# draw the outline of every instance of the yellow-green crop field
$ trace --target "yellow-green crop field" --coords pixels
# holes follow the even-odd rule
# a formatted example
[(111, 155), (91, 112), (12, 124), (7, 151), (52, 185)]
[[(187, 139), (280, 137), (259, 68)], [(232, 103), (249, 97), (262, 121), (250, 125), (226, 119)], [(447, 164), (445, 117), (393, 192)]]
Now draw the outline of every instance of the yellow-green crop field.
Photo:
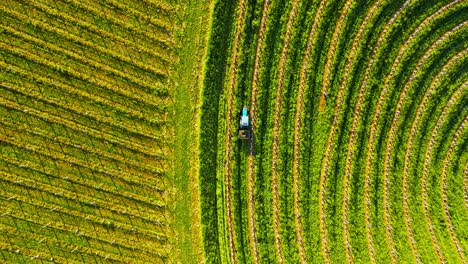
[(173, 226), (174, 220), (174, 137), (173, 120), (175, 88), (171, 75), (177, 61), (177, 6), (169, 2), (152, 0), (106, 1), (0, 1), (0, 263), (47, 263), (170, 263), (174, 261), (174, 238), (177, 232)]
[[(468, 0), (378, 0), (364, 1), (342, 0), (206, 0), (0, 0), (0, 263), (367, 263), (468, 263)], [(238, 138), (240, 109), (249, 108), (251, 139)]]

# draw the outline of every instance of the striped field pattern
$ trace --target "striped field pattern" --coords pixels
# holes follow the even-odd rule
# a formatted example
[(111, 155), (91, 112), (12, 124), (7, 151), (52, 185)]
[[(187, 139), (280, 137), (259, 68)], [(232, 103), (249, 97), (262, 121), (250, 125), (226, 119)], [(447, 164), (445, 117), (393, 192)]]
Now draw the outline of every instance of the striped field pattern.
[[(211, 263), (466, 263), (468, 246), (467, 181), (468, 137), (468, 2), (460, 0), (421, 1), (417, 0), (374, 1), (240, 1), (214, 1), (214, 11), (201, 100), (200, 183), (202, 231), (205, 261)], [(238, 140), (234, 132), (238, 125), (237, 113), (244, 106), (250, 107), (253, 140)]]
[[(377, 0), (365, 1), (343, 0), (318, 1), (294, 0), (192, 0), (5, 0), (0, 2), (0, 263), (416, 263), (468, 263), (468, 0)], [(252, 139), (238, 139), (239, 111), (245, 106), (249, 108)]]
[(170, 118), (174, 100), (170, 72), (173, 62), (178, 60), (174, 48), (175, 9), (169, 3), (154, 0), (134, 1), (86, 1), (64, 0), (11, 1), (0, 2), (0, 262), (15, 263), (166, 263), (171, 262), (172, 238), (174, 233), (170, 226), (173, 216), (170, 208), (172, 187), (173, 131)]

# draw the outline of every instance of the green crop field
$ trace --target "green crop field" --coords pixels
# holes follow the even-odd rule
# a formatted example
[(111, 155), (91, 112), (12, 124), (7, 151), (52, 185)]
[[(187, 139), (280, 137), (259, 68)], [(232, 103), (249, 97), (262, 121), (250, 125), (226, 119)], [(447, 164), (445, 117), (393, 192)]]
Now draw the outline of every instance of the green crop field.
[[(0, 0), (0, 263), (390, 263), (468, 263), (468, 0), (325, 1), (275, 0), (249, 1), (201, 0)], [(250, 139), (239, 139), (240, 111), (245, 106), (249, 111)]]

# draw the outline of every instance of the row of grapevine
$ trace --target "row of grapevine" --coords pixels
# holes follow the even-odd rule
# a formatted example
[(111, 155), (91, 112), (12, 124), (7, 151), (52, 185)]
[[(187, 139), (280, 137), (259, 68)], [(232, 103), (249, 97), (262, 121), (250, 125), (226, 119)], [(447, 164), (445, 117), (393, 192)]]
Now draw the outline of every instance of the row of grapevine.
[[(125, 107), (123, 103), (125, 101), (121, 101), (115, 96), (113, 97), (114, 101), (112, 102), (105, 98), (92, 97), (94, 93), (78, 89), (68, 84), (64, 83), (58, 79), (48, 78), (39, 72), (35, 72), (33, 67), (38, 65), (29, 61), (20, 61), (17, 57), (15, 61), (25, 67), (26, 65), (28, 69), (26, 69), (13, 65), (0, 62), (5, 71), (13, 73), (15, 76), (30, 80), (30, 82), (37, 83), (40, 88), (33, 89), (42, 93), (43, 89), (47, 87), (49, 93), (61, 95), (68, 102), (73, 105), (76, 99), (77, 100), (84, 104), (84, 102), (93, 102), (104, 112), (113, 109), (121, 114), (121, 119), (126, 118), (130, 119), (129, 122), (136, 120), (145, 124), (151, 124), (153, 119), (145, 115), (145, 113), (140, 110)], [(92, 107), (92, 103), (87, 106)]]
[[(138, 87), (152, 87), (152, 85), (145, 81), (123, 72), (98, 62), (91, 59), (86, 58), (73, 52), (68, 49), (64, 49), (54, 45), (18, 31), (13, 28), (6, 26), (1, 26), (5, 31), (10, 33), (16, 37), (20, 38), (29, 42), (35, 46), (42, 47), (50, 52), (54, 52), (56, 54), (62, 54), (70, 58), (72, 58), (84, 65), (88, 65), (93, 68), (102, 72), (106, 72), (110, 75), (114, 75), (123, 79), (133, 84)], [(28, 48), (27, 44), (23, 41), (22, 46), (24, 48)], [(33, 47), (27, 49), (31, 52), (34, 51)], [(166, 92), (162, 91), (159, 93), (163, 94)], [(155, 93), (158, 88), (154, 88)], [(159, 73), (163, 76), (165, 74)], [(10, 41), (11, 44), (14, 41)]]
[[(22, 48), (12, 46), (10, 43), (0, 43), (0, 48), (21, 58), (26, 58), (49, 67), (54, 68), (67, 74), (82, 80), (111, 91), (120, 94), (138, 102), (139, 103), (149, 105), (154, 104), (158, 104), (158, 101), (154, 102), (149, 101), (145, 95), (147, 94), (132, 87), (126, 86), (130, 89), (122, 90), (114, 87), (121, 87), (122, 85), (112, 78), (98, 71), (92, 72), (88, 70), (83, 70), (79, 68), (74, 69), (72, 68), (65, 68), (50, 58), (56, 58), (49, 55), (49, 57), (40, 57), (31, 53)], [(164, 90), (160, 92), (164, 94), (168, 91)], [(158, 93), (157, 89), (155, 92)]]

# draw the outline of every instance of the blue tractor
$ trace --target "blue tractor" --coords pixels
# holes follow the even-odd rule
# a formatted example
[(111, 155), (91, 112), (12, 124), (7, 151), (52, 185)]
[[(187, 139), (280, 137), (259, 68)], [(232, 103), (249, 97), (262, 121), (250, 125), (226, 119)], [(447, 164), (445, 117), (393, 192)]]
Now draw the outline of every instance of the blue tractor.
[(240, 119), (239, 134), (239, 138), (242, 139), (251, 139), (251, 128), (249, 116), (249, 111), (247, 107), (243, 107), (240, 113)]

